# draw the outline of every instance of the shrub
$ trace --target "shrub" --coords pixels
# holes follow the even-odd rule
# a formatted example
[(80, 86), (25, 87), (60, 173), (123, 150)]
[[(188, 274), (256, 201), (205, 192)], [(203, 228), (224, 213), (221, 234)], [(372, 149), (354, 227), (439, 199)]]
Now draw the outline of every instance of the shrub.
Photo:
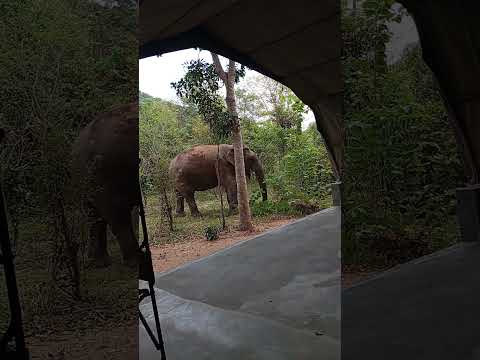
[(220, 227), (216, 225), (209, 225), (205, 228), (204, 233), (205, 237), (207, 241), (214, 241), (218, 239), (219, 238), (219, 234), (221, 231), (221, 227)]
[(258, 216), (279, 215), (277, 214), (290, 215), (295, 215), (299, 214), (299, 211), (293, 208), (289, 205), (288, 201), (282, 200), (275, 202), (271, 200), (268, 200), (264, 202), (263, 201), (251, 203), (251, 209), (252, 215), (256, 217)]
[(344, 105), (346, 136), (342, 199), (343, 220), (342, 258), (343, 264), (352, 265), (378, 264), (388, 266), (404, 262), (436, 250), (450, 243), (456, 235), (451, 224), (455, 222), (454, 200), (454, 189), (462, 183), (462, 167), (439, 89), (429, 69), (422, 60), (419, 46), (407, 50), (399, 61), (393, 64), (386, 64), (384, 56), (371, 56), (371, 53), (384, 54), (384, 47), (390, 37), (387, 27), (378, 25), (378, 14), (383, 18), (383, 24), (392, 19), (391, 4), (378, 2), (383, 9), (380, 13), (370, 14), (365, 12), (353, 16), (344, 11), (343, 28), (343, 63), (345, 84)]

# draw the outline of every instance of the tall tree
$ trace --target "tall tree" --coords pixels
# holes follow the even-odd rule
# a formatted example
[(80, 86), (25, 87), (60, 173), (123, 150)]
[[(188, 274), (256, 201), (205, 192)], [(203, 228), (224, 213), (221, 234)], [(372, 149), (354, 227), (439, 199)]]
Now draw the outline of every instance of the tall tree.
[(216, 53), (211, 53), (212, 58), (215, 68), (217, 74), (224, 84), (226, 89), (226, 102), (228, 111), (231, 117), (231, 130), (234, 150), (235, 166), (235, 171), (237, 187), (237, 192), (239, 208), (239, 226), (241, 230), (252, 230), (253, 227), (249, 202), (243, 150), (243, 141), (241, 131), (240, 123), (237, 110), (234, 87), (236, 80), (236, 69), (234, 60), (229, 60), (228, 68), (225, 72)]
[[(236, 82), (246, 74), (243, 65), (237, 70), (235, 62), (230, 60), (227, 71), (224, 70), (217, 55), (212, 53), (213, 65), (200, 59), (192, 61), (186, 64), (187, 71), (184, 77), (177, 82), (171, 84), (179, 97), (187, 100), (197, 105), (198, 109), (204, 120), (209, 126), (213, 136), (217, 140), (231, 136), (234, 148), (235, 168), (239, 209), (239, 229), (245, 231), (253, 230), (250, 210), (244, 162), (243, 143), (234, 90)], [(218, 94), (220, 80), (225, 85), (226, 94), (225, 103)]]

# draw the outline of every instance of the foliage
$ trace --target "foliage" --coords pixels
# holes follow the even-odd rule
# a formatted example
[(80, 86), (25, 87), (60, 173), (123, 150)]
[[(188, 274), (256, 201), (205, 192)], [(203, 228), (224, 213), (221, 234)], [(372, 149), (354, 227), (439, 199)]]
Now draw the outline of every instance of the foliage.
[(312, 127), (298, 134), (297, 129), (282, 128), (278, 123), (268, 120), (260, 123), (248, 123), (244, 128), (244, 135), (245, 141), (251, 149), (257, 153), (265, 169), (267, 185), (273, 193), (277, 195), (279, 200), (300, 199), (311, 199), (320, 202), (331, 194), (329, 184), (334, 180), (326, 149), (317, 130)]
[(218, 239), (219, 238), (219, 234), (222, 228), (216, 225), (209, 225), (205, 228), (204, 233), (205, 237), (207, 241), (213, 241)]
[[(377, 49), (384, 49), (390, 35), (386, 26), (387, 21), (398, 20), (389, 2), (368, 1), (369, 8), (356, 14), (344, 12), (343, 31), (344, 43), (343, 56), (345, 87), (344, 100), (346, 132), (346, 144), (343, 199), (344, 215), (344, 234), (342, 242), (342, 256), (345, 264), (363, 264), (387, 266), (426, 254), (455, 240), (456, 234), (451, 224), (455, 223), (454, 190), (461, 182), (462, 167), (458, 156), (452, 131), (445, 131), (449, 125), (440, 94), (432, 75), (421, 58), (421, 52), (418, 46), (407, 50), (401, 60), (394, 64), (379, 66), (379, 57), (374, 55)], [(446, 228), (443, 236), (439, 237), (436, 228)]]
[[(193, 60), (184, 64), (186, 71), (185, 76), (178, 81), (170, 84), (176, 90), (178, 97), (189, 103), (194, 104), (197, 108), (203, 119), (208, 125), (214, 138), (216, 143), (220, 143), (228, 138), (233, 127), (233, 120), (227, 110), (224, 102), (218, 93), (221, 82), (213, 64), (208, 63), (201, 59)], [(238, 82), (245, 74), (245, 69), (242, 65), (240, 69), (236, 69), (236, 76), (235, 81)]]
[[(329, 185), (333, 180), (333, 174), (328, 163), (328, 158), (326, 148), (318, 146), (315, 140), (318, 136), (318, 132), (315, 129), (298, 134), (297, 132), (288, 134), (287, 141), (287, 153), (280, 162), (280, 181), (287, 181), (284, 186), (283, 192), (286, 198), (290, 198), (319, 199), (329, 191)], [(303, 146), (297, 146), (297, 144), (303, 144)]]
[(270, 120), (283, 128), (295, 128), (300, 133), (303, 120), (303, 115), (308, 112), (308, 107), (287, 87), (265, 76), (257, 75), (251, 81), (246, 83), (243, 87), (236, 90), (236, 94), (239, 105), (239, 114), (245, 120), (253, 120), (257, 119)]
[(61, 187), (66, 178), (69, 149), (73, 139), (81, 128), (96, 114), (116, 104), (133, 100), (136, 96), (135, 90), (137, 79), (134, 65), (137, 61), (136, 47), (132, 46), (135, 41), (135, 17), (127, 15), (130, 10), (120, 9), (107, 10), (88, 2), (53, 0), (31, 0), (2, 4), (3, 20), (0, 29), (2, 40), (0, 47), (3, 55), (0, 60), (0, 95), (3, 104), (0, 113), (0, 125), (7, 131), (6, 144), (2, 149), (1, 156), (8, 203), (20, 209), (26, 206), (31, 210), (48, 202), (52, 182)]
[(185, 142), (186, 133), (179, 132), (177, 127), (176, 110), (172, 105), (162, 102), (149, 99), (141, 102), (139, 113), (139, 140), (141, 164), (140, 165), (140, 177), (142, 188), (145, 192), (149, 192), (153, 189), (158, 187), (168, 182), (168, 169), (170, 160), (178, 153), (183, 150), (182, 143)]
[(276, 82), (276, 88), (270, 93), (272, 104), (273, 105), (271, 110), (266, 112), (266, 115), (273, 121), (277, 123), (283, 128), (293, 128), (297, 129), (297, 132), (301, 132), (301, 125), (303, 120), (303, 116), (307, 111), (306, 105), (288, 88)]
[(294, 209), (290, 206), (289, 202), (285, 200), (275, 201), (268, 200), (264, 202), (262, 201), (252, 201), (251, 206), (252, 215), (256, 217), (261, 217), (271, 215), (277, 215), (281, 214), (286, 215), (299, 215), (299, 212)]
[[(70, 169), (71, 146), (80, 129), (99, 113), (117, 105), (136, 100), (138, 76), (136, 71), (138, 47), (136, 37), (136, 4), (106, 9), (90, 1), (66, 0), (26, 0), (0, 3), (1, 18), (0, 31), (2, 35), (0, 65), (0, 96), (2, 103), (0, 110), (0, 127), (6, 131), (6, 137), (0, 148), (0, 166), (12, 232), (18, 239), (18, 249), (23, 252), (16, 259), (22, 284), (26, 330), (28, 334), (40, 335), (39, 329), (61, 329), (58, 317), (68, 318), (68, 324), (83, 322), (98, 310), (100, 318), (108, 311), (97, 308), (92, 312), (92, 306), (97, 300), (101, 303), (111, 300), (105, 308), (118, 313), (118, 291), (105, 297), (98, 285), (106, 280), (101, 275), (92, 282), (84, 263), (86, 231), (83, 209), (72, 200), (76, 189), (71, 188)], [(52, 325), (55, 318), (58, 324)], [(72, 312), (64, 310), (75, 308)]]

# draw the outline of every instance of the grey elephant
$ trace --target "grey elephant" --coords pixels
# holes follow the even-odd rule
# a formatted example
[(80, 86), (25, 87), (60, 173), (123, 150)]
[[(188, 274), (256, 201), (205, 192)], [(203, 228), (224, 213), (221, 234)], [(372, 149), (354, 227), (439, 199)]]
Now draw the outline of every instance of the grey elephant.
[[(238, 206), (237, 195), (237, 187), (235, 175), (234, 156), (234, 149), (232, 145), (225, 144), (221, 144), (218, 149), (217, 145), (198, 145), (177, 155), (170, 163), (169, 172), (170, 176), (174, 183), (177, 201), (176, 212), (177, 216), (181, 216), (185, 215), (184, 208), (184, 200), (186, 200), (192, 216), (199, 216), (200, 213), (196, 204), (194, 194), (197, 191), (202, 191), (214, 188), (218, 185), (216, 166), (218, 151), (219, 163), (218, 169), (220, 181), (222, 188), (226, 191), (230, 214), (236, 211)], [(244, 156), (246, 177), (250, 178), (251, 173), (254, 172), (261, 189), (263, 202), (267, 200), (267, 189), (264, 176), (264, 171), (261, 163), (256, 154), (247, 147), (244, 146)]]
[(125, 104), (98, 116), (83, 129), (73, 145), (72, 154), (72, 170), (74, 178), (81, 191), (81, 199), (88, 210), (89, 224), (89, 234), (88, 257), (93, 259), (98, 268), (110, 265), (110, 259), (107, 248), (106, 230), (108, 225), (119, 243), (124, 263), (130, 266), (134, 266), (138, 264), (139, 257), (138, 242), (132, 221), (132, 211), (141, 201), (138, 176), (139, 164), (138, 103)]

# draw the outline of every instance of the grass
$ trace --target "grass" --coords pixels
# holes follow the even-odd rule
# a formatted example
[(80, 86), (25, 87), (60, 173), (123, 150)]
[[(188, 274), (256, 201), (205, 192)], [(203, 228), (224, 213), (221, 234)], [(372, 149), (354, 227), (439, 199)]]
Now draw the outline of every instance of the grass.
[[(174, 217), (174, 232), (169, 231), (165, 217), (161, 215), (159, 195), (151, 195), (147, 196), (146, 215), (146, 220), (151, 244), (158, 245), (168, 243), (186, 241), (192, 238), (205, 237), (205, 232), (208, 227), (214, 227), (221, 226), (220, 200), (216, 196), (214, 191), (196, 192), (196, 199), (197, 205), (202, 216), (197, 218), (191, 216), (187, 205), (185, 204), (186, 217), (175, 217), (175, 206), (174, 199), (170, 199), (172, 210)], [(261, 216), (254, 216), (253, 221), (254, 225), (281, 217), (300, 217), (301, 214), (284, 206), (276, 211), (276, 207), (272, 207), (271, 211), (263, 211)], [(239, 220), (238, 215), (228, 216), (228, 202), (224, 199), (226, 222), (226, 232), (236, 228)], [(255, 206), (262, 207), (261, 203), (258, 205), (252, 204), (252, 213), (255, 213)]]

